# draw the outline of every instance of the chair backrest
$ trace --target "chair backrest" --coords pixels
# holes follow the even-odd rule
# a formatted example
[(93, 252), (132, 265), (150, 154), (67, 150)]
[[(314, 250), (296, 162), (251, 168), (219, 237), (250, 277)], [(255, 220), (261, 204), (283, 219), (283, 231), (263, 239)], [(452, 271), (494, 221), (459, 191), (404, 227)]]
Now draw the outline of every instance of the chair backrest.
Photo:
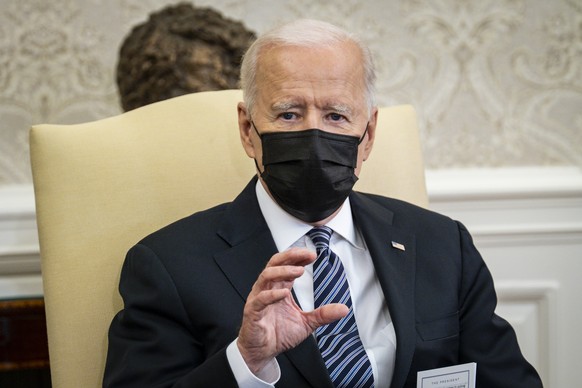
[[(123, 306), (117, 291), (120, 270), (126, 251), (142, 237), (171, 221), (219, 203), (232, 200), (242, 189), (255, 172), (254, 164), (243, 151), (238, 133), (236, 105), (243, 97), (239, 90), (192, 94), (157, 103), (107, 119), (78, 125), (38, 125), (31, 129), (30, 144), (40, 246), (52, 378), (54, 386), (59, 388), (100, 387), (107, 347), (107, 332), (111, 319)], [(427, 200), (415, 112), (408, 105), (381, 109), (375, 150), (365, 165), (356, 189), (388, 195), (426, 206)]]

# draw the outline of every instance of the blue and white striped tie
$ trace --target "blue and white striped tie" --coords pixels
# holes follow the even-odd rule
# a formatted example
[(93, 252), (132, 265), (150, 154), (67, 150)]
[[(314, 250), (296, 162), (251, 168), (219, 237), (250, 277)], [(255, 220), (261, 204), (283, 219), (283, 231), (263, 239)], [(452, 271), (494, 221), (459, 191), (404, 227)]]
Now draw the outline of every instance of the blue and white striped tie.
[(314, 265), (313, 283), (314, 287), (314, 304), (315, 308), (331, 303), (343, 303), (350, 309), (347, 316), (330, 324), (319, 327), (314, 332), (324, 361), (335, 387), (355, 388), (374, 387), (374, 381), (371, 364), (363, 347), (358, 331), (353, 310), (349, 287), (343, 265), (338, 257), (329, 247), (332, 231), (328, 226), (315, 227), (307, 233), (315, 245), (318, 257)]

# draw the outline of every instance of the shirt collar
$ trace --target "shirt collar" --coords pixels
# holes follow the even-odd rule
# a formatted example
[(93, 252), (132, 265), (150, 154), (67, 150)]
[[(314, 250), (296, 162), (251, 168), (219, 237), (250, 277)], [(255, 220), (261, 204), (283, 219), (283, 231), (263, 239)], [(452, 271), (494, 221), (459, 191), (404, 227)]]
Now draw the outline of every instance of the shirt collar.
[[(306, 234), (313, 226), (292, 216), (281, 208), (266, 191), (259, 178), (256, 185), (256, 193), (259, 205), (262, 213), (270, 230), (276, 245), (280, 252), (287, 249)], [(337, 215), (329, 221), (326, 225), (356, 248), (364, 249), (362, 240), (354, 225), (349, 198), (346, 199)]]

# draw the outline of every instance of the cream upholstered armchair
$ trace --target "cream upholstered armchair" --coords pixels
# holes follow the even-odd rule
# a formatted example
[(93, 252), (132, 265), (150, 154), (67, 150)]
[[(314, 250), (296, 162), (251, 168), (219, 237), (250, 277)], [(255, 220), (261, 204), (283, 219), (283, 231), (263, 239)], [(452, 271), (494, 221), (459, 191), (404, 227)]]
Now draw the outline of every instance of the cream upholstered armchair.
[[(100, 387), (107, 347), (107, 333), (111, 319), (123, 306), (117, 290), (120, 270), (126, 251), (142, 237), (174, 220), (219, 203), (232, 200), (255, 173), (254, 163), (245, 155), (239, 140), (236, 105), (243, 97), (239, 90), (192, 94), (157, 103), (111, 118), (79, 125), (39, 125), (32, 128), (30, 135), (31, 154), (41, 254), (51, 369), (53, 385), (60, 388)], [(365, 164), (355, 189), (404, 199), (425, 207), (427, 200), (415, 111), (408, 105), (380, 109), (375, 150)]]

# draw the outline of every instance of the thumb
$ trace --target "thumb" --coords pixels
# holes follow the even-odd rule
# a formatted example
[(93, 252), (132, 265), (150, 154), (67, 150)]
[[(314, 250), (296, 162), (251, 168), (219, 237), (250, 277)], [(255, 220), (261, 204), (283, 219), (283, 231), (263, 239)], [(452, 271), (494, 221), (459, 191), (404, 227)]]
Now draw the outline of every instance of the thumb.
[(319, 307), (308, 314), (310, 319), (309, 318), (310, 325), (314, 331), (318, 327), (331, 323), (340, 319), (348, 315), (349, 311), (348, 307), (346, 305), (337, 303), (333, 303)]

